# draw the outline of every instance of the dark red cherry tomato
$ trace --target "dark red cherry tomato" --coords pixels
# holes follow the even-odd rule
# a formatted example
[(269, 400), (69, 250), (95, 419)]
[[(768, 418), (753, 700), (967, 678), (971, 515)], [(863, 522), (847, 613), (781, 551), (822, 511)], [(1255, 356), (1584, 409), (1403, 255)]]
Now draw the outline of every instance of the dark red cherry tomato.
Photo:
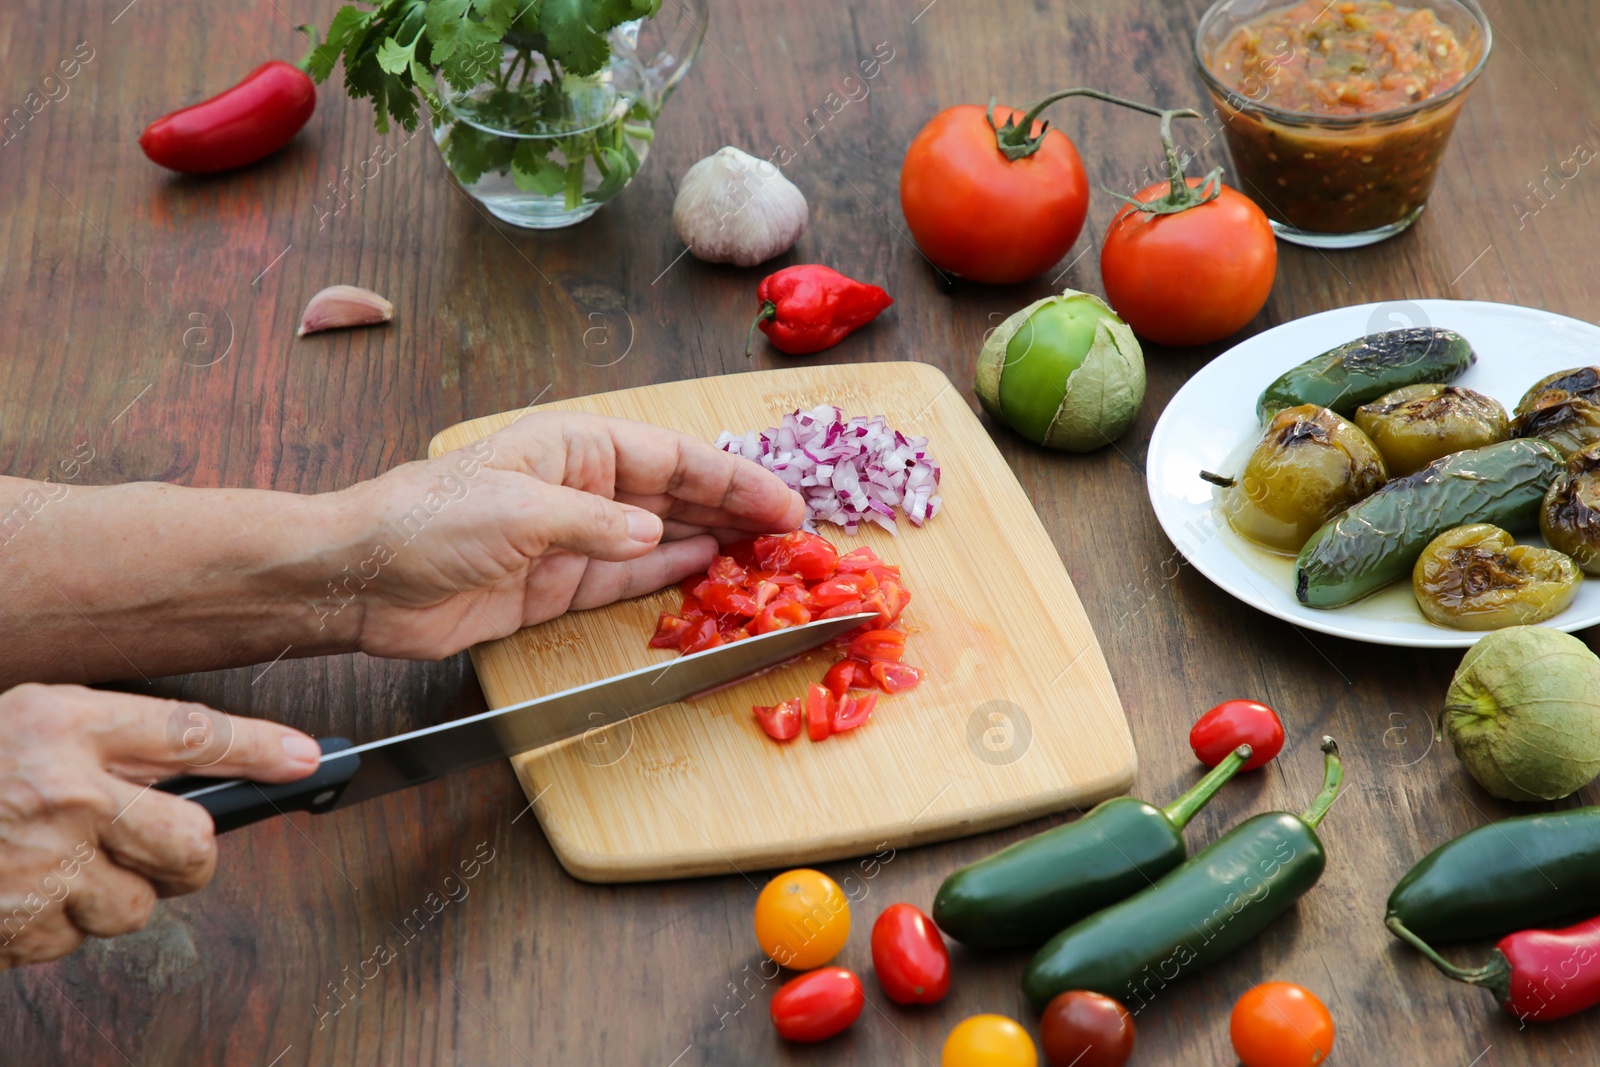
[(950, 984), (951, 966), (948, 952), (940, 933), (931, 919), (910, 903), (896, 903), (887, 908), (874, 923), (871, 938), (871, 951), (876, 974), (885, 994), (899, 1004), (927, 1004), (937, 1002), (945, 996)]
[(1242, 769), (1247, 771), (1258, 768), (1276, 757), (1283, 747), (1285, 736), (1283, 725), (1275, 711), (1264, 704), (1252, 700), (1236, 699), (1223, 702), (1202, 715), (1192, 728), (1189, 740), (1196, 757), (1207, 766), (1215, 767), (1241, 744), (1249, 744), (1254, 752)]
[(1135, 1036), (1133, 1021), (1127, 1010), (1116, 1000), (1098, 993), (1075, 990), (1061, 993), (1048, 1004), (1040, 1019), (1041, 1044), (1047, 1063), (1054, 1067), (1123, 1067), (1132, 1054)]
[(315, 84), (304, 71), (283, 61), (270, 61), (255, 69), (238, 84), (209, 99), (157, 119), (144, 130), (139, 139), (140, 146), (151, 161), (181, 173), (199, 174), (227, 170), (253, 163), (279, 149), (301, 129), (314, 111), (316, 100)]
[(779, 1035), (787, 1040), (799, 1042), (822, 1041), (847, 1029), (860, 1015), (865, 1003), (862, 982), (853, 972), (840, 967), (825, 967), (801, 975), (780, 987), (770, 1003), (770, 1015)]

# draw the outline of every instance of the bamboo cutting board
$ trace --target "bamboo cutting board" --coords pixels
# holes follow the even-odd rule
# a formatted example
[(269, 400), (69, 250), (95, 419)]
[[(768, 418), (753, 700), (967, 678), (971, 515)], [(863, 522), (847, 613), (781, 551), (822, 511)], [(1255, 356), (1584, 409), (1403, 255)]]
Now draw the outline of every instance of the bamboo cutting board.
[[(918, 689), (882, 700), (868, 725), (822, 742), (773, 743), (755, 724), (750, 706), (802, 695), (836, 657), (822, 652), (753, 680), (512, 760), (559, 862), (578, 879), (607, 882), (682, 877), (796, 865), (973, 834), (1126, 791), (1135, 774), (1135, 752), (1115, 688), (1069, 576), (1021, 487), (973, 413), (945, 376), (932, 366), (908, 362), (819, 366), (740, 374), (651, 386), (542, 405), (538, 410), (576, 410), (648, 421), (712, 440), (722, 430), (763, 429), (796, 408), (834, 402), (851, 415), (883, 413), (893, 428), (930, 437), (930, 452), (942, 465), (943, 510), (920, 529), (901, 518), (899, 537), (868, 526), (854, 537), (830, 525), (820, 531), (844, 551), (864, 543), (901, 568), (913, 599), (902, 620), (909, 635), (905, 659), (927, 672)], [(603, 608), (564, 616), (471, 651), (489, 705), (502, 706), (670, 659), (673, 653), (647, 648), (659, 611), (677, 608), (676, 589)], [(472, 420), (443, 431), (430, 444), (430, 456), (458, 448), (509, 424), (521, 411)]]

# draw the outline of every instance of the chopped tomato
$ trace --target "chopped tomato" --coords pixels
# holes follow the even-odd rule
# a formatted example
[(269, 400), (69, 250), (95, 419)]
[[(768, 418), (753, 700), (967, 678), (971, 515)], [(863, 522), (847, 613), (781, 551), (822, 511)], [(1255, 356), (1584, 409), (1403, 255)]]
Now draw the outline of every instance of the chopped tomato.
[(730, 558), (743, 567), (749, 568), (755, 565), (754, 538), (747, 538), (735, 542), (722, 549), (722, 555)]
[(797, 736), (801, 726), (801, 701), (797, 698), (784, 701), (777, 705), (768, 707), (756, 706), (752, 709), (756, 719), (765, 733), (779, 741), (788, 741)]
[(854, 600), (860, 600), (870, 576), (858, 574), (844, 574), (822, 581), (810, 590), (812, 600), (816, 605), (826, 608), (831, 607)]
[(839, 556), (833, 545), (818, 535), (801, 531), (796, 531), (785, 535), (763, 537), (756, 540), (754, 547), (755, 559), (764, 567), (796, 574), (810, 582), (833, 576)]
[(825, 676), (823, 684), (837, 697), (843, 698), (849, 690), (855, 688), (872, 688), (877, 683), (870, 673), (868, 664), (859, 660), (847, 658), (838, 662), (831, 667)]
[(905, 647), (906, 636), (903, 632), (885, 629), (874, 629), (861, 634), (853, 639), (849, 647), (849, 657), (874, 663), (884, 661), (891, 662), (899, 662)]
[(847, 697), (840, 700), (832, 722), (832, 733), (839, 733), (853, 729), (865, 723), (871, 716), (878, 699), (878, 693), (869, 693), (859, 697)]
[(756, 583), (753, 599), (756, 614), (767, 606), (773, 599), (781, 593), (784, 587), (775, 582), (768, 580), (761, 580)]
[(802, 625), (811, 621), (811, 613), (807, 608), (793, 600), (779, 600), (765, 608), (754, 618), (750, 626), (751, 631), (756, 634), (761, 634), (784, 628)]
[(869, 669), (871, 674), (883, 691), (890, 694), (906, 691), (918, 685), (922, 678), (922, 671), (914, 666), (895, 662), (874, 662)]
[(706, 582), (697, 588), (696, 594), (707, 609), (718, 614), (746, 617), (753, 616), (758, 610), (754, 598), (743, 591), (739, 585), (719, 580)]
[(861, 600), (855, 599), (828, 608), (819, 613), (817, 619), (839, 618), (863, 613), (866, 610)]
[(839, 706), (833, 695), (824, 686), (813, 684), (809, 686), (805, 702), (805, 714), (808, 736), (812, 742), (825, 740), (834, 731), (833, 720)]
[(680, 651), (685, 654), (690, 654), (723, 644), (715, 618), (707, 617), (700, 620), (692, 630), (686, 632), (680, 645)]
[(738, 586), (744, 585), (748, 579), (746, 569), (734, 558), (724, 555), (716, 556), (707, 571), (707, 577), (712, 580), (725, 582)]
[(860, 547), (838, 558), (836, 568), (839, 573), (864, 573), (873, 566), (882, 565), (882, 561), (870, 547)]
[(682, 645), (683, 635), (694, 625), (688, 620), (668, 612), (660, 612), (656, 632), (649, 642), (649, 646), (655, 648), (678, 648)]

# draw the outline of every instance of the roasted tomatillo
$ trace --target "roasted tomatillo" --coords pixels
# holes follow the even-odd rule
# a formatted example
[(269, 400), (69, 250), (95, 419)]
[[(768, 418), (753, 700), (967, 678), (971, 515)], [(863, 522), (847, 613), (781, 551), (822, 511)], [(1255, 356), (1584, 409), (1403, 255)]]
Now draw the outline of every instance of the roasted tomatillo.
[(1288, 553), (1297, 552), (1318, 528), (1345, 508), (1376, 491), (1388, 478), (1381, 453), (1360, 429), (1328, 409), (1309, 404), (1284, 409), (1272, 417), (1241, 473), (1232, 479), (1203, 473), (1207, 480), (1225, 486), (1220, 505), (1229, 524), (1240, 535), (1267, 548)]
[(1491, 630), (1516, 625), (1530, 625), (1549, 619), (1569, 606), (1582, 580), (1582, 573), (1570, 557), (1554, 549), (1517, 545), (1511, 533), (1491, 524), (1479, 523), (1449, 529), (1428, 544), (1413, 567), (1412, 586), (1419, 607), (1427, 619), (1439, 625), (1465, 630)]
[(1568, 457), (1600, 441), (1600, 367), (1587, 367), (1560, 372), (1543, 378), (1527, 391), (1517, 405), (1512, 430), (1512, 436), (1546, 440)]
[(975, 390), (986, 411), (1030, 440), (1047, 447), (1078, 452), (1097, 450), (1124, 433), (1137, 415), (1144, 394), (1145, 372), (1141, 349), (1132, 332), (1102, 300), (1090, 294), (1067, 290), (1029, 305), (1002, 322), (985, 341), (977, 365)]
[(1540, 527), (1543, 537), (1551, 547), (1568, 554), (1585, 573), (1600, 574), (1600, 445), (1594, 445), (1576, 453), (1569, 459), (1566, 470), (1556, 478), (1547, 491), (1540, 512)]
[(1401, 477), (1422, 469), (1434, 460), (1448, 454), (1505, 440), (1509, 434), (1508, 417), (1499, 402), (1481, 393), (1456, 386), (1428, 383), (1401, 387), (1356, 410), (1353, 422), (1368, 435), (1383, 455), (1392, 477)]

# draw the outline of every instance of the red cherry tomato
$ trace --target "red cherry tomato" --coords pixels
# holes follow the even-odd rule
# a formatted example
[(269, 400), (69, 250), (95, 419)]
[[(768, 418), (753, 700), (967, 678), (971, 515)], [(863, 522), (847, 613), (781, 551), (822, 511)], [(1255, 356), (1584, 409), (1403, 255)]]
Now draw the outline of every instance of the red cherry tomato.
[(718, 628), (716, 619), (708, 616), (700, 619), (684, 635), (680, 647), (681, 653), (690, 654), (723, 644)]
[(837, 697), (844, 697), (848, 690), (870, 688), (877, 685), (871, 674), (868, 663), (854, 659), (846, 659), (838, 662), (827, 672), (823, 684)]
[(1208, 767), (1215, 767), (1241, 744), (1250, 744), (1253, 756), (1243, 765), (1243, 770), (1257, 769), (1273, 759), (1282, 749), (1285, 737), (1284, 728), (1276, 712), (1264, 704), (1251, 700), (1237, 699), (1223, 702), (1202, 715), (1191, 729), (1189, 742), (1197, 758)]
[(878, 698), (878, 693), (869, 693), (859, 697), (846, 697), (838, 699), (830, 731), (835, 734), (856, 728), (870, 719)]
[(893, 694), (909, 690), (919, 684), (922, 678), (922, 670), (907, 664), (888, 662), (875, 662), (870, 665), (870, 673), (884, 692)]
[(762, 566), (771, 570), (795, 574), (809, 582), (833, 577), (838, 560), (838, 553), (832, 544), (818, 535), (801, 530), (779, 536), (768, 536), (757, 539), (753, 549), (756, 561)]
[(801, 726), (801, 701), (797, 698), (784, 701), (777, 705), (768, 707), (758, 706), (753, 707), (753, 712), (761, 728), (770, 736), (779, 741), (787, 741), (797, 736)]
[[(1275, 278), (1277, 260), (1275, 237), (1263, 210), (1237, 191), (1223, 185), (1216, 200), (1171, 215), (1150, 214), (1126, 205), (1114, 216), (1101, 250), (1102, 281), (1108, 303), (1140, 337), (1165, 345), (1199, 345), (1220, 339), (1241, 330), (1264, 307)], [(1167, 182), (1143, 189), (1135, 198), (1144, 201), (1158, 199), (1171, 189)], [(1199, 186), (1204, 179), (1188, 178), (1190, 186)]]
[(1123, 1067), (1132, 1054), (1135, 1038), (1134, 1024), (1129, 1012), (1116, 1000), (1098, 993), (1075, 990), (1061, 993), (1048, 1004), (1040, 1019), (1041, 1044), (1047, 1063), (1054, 1067)]
[(824, 1040), (846, 1030), (859, 1016), (865, 1004), (863, 984), (853, 972), (840, 967), (826, 967), (804, 974), (784, 984), (773, 997), (769, 1008), (772, 1021), (780, 1036), (787, 1040), (799, 1042), (814, 1042)]
[[(1050, 129), (1035, 153), (1012, 161), (1001, 152), (983, 106), (963, 104), (937, 113), (912, 140), (902, 165), (900, 191), (903, 212), (918, 246), (932, 263), (944, 270), (978, 282), (1001, 284), (1018, 283), (1043, 273), (1064, 256), (1079, 236), (1087, 214), (1089, 186), (1084, 166), (1073, 143), (1057, 129)], [(997, 126), (1026, 118), (1024, 113), (999, 106), (992, 119)], [(1038, 136), (1045, 124), (1035, 121), (1029, 135)]]
[(883, 662), (898, 662), (904, 653), (906, 638), (905, 632), (883, 629), (875, 629), (860, 634), (852, 639), (848, 651), (850, 657), (870, 663)]
[(829, 690), (822, 685), (812, 684), (808, 688), (805, 704), (805, 714), (808, 736), (811, 741), (825, 740), (834, 730), (834, 717), (838, 709), (838, 703)]
[(887, 908), (874, 923), (871, 938), (871, 950), (875, 971), (885, 994), (899, 1004), (927, 1004), (937, 1002), (945, 996), (950, 984), (951, 966), (948, 951), (933, 921), (910, 903), (896, 903)]
[(160, 117), (148, 126), (139, 137), (140, 146), (152, 162), (183, 173), (200, 174), (232, 169), (252, 163), (279, 149), (301, 129), (314, 111), (316, 100), (315, 84), (305, 72), (283, 61), (270, 61), (255, 69), (238, 84), (205, 101)]

